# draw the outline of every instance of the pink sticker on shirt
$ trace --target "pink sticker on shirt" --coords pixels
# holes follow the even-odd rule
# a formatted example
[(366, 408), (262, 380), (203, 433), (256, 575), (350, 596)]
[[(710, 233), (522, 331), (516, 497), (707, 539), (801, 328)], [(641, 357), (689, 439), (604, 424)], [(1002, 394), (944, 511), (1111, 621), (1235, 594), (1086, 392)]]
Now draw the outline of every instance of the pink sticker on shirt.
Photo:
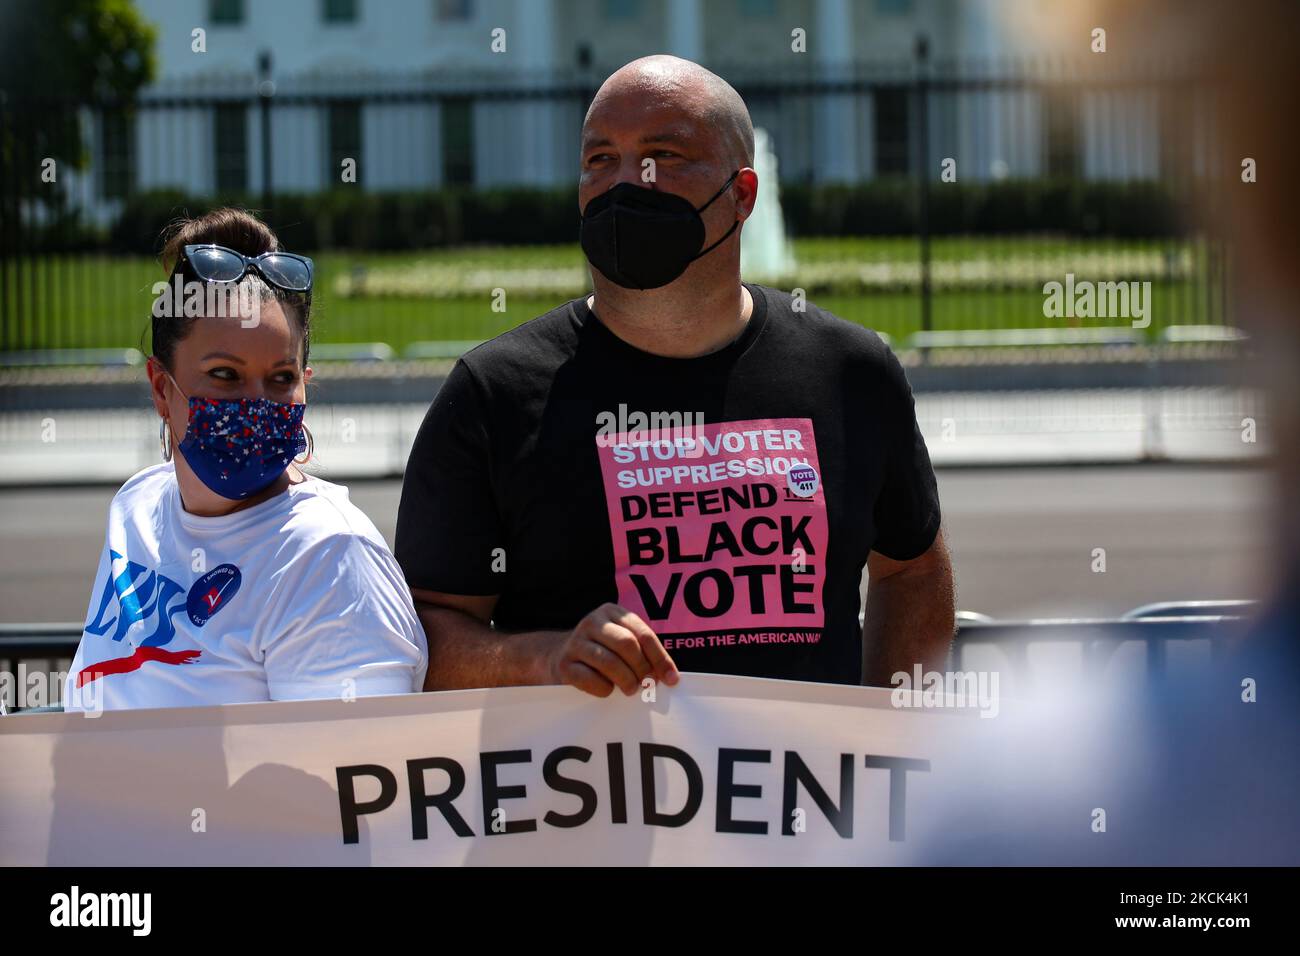
[(822, 595), (828, 535), (824, 495), (812, 424), (810, 419), (763, 419), (659, 430), (649, 429), (597, 438), (613, 542), (619, 603), (640, 616), (660, 633), (716, 632), (764, 628), (818, 629), (823, 625)]

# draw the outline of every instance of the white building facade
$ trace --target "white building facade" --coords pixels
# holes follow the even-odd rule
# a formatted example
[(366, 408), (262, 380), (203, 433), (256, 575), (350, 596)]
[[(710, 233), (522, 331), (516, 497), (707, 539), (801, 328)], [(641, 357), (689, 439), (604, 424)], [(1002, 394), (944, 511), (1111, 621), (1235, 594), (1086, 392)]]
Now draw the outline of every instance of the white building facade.
[[(510, 185), (561, 186), (577, 181), (579, 133), (588, 97), (611, 72), (635, 57), (664, 51), (699, 61), (731, 81), (746, 98), (755, 124), (769, 131), (786, 182), (852, 182), (915, 171), (921, 137), (915, 83), (917, 36), (926, 36), (932, 75), (1000, 76), (1007, 62), (1042, 53), (1007, 24), (1050, 15), (1036, 0), (135, 0), (142, 14), (158, 27), (159, 75), (132, 116), (89, 116), (96, 159), (80, 191), (105, 211), (129, 191), (174, 187), (190, 194), (261, 193), (267, 159), (274, 192), (316, 192), (341, 182), (343, 160), (355, 160), (358, 185), (374, 191)], [(1086, 90), (1063, 96), (1033, 85), (939, 85), (926, 98), (927, 157), (936, 177), (943, 157), (956, 158), (963, 179), (1064, 175), (1098, 179), (1151, 179), (1161, 175), (1161, 94), (1150, 90)], [(1069, 54), (1088, 56), (1086, 35)], [(264, 128), (270, 128), (271, 148), (264, 151)]]

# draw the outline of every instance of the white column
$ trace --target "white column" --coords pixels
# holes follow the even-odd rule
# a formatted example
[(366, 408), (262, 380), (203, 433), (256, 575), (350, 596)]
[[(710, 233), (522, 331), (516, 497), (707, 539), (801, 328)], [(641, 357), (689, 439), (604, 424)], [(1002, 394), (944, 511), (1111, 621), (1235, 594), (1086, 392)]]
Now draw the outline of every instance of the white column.
[(699, 0), (669, 0), (667, 22), (667, 49), (669, 53), (698, 63), (704, 55), (703, 40), (703, 25)]
[(509, 39), (510, 49), (518, 50), (521, 66), (526, 70), (551, 69), (555, 66), (555, 48), (554, 35), (555, 13), (553, 0), (516, 0), (516, 14), (517, 34)]
[[(819, 181), (856, 181), (861, 175), (857, 145), (858, 137), (860, 98), (857, 94), (838, 93), (819, 96), (816, 128), (817, 156), (815, 171)], [(808, 39), (810, 52), (816, 60), (820, 75), (827, 80), (848, 77), (853, 55), (851, 10), (849, 0), (817, 0), (813, 33)]]
[[(995, 90), (961, 93), (959, 114), (964, 119), (960, 141), (961, 155), (957, 156), (959, 177), (966, 173), (971, 179), (988, 180), (997, 168), (1012, 171), (1011, 161), (1016, 150), (1008, 141), (1005, 111), (1017, 107), (1014, 95)], [(997, 70), (997, 58), (1004, 52), (1002, 39), (1005, 28), (998, 23), (998, 13), (988, 0), (968, 0), (962, 7), (960, 55), (975, 60), (979, 71)]]
[[(511, 112), (518, 118), (518, 124), (509, 141), (496, 142), (493, 147), (514, 157), (514, 170), (508, 181), (534, 185), (549, 185), (559, 181), (557, 147), (559, 116), (555, 102), (545, 99), (529, 99), (510, 102)], [(523, 80), (529, 84), (548, 85), (553, 82), (555, 66), (555, 8), (553, 0), (516, 0), (515, 33), (508, 38), (508, 50), (519, 53), (518, 60)]]

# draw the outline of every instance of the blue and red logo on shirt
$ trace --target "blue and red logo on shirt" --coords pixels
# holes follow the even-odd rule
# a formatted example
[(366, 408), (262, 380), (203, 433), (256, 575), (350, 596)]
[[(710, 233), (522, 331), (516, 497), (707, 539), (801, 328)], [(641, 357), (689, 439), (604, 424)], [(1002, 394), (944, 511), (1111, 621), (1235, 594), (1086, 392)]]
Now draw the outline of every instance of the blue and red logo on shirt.
[(102, 637), (112, 631), (111, 641), (121, 641), (129, 629), (139, 622), (157, 619), (153, 630), (135, 649), (131, 655), (88, 665), (77, 673), (77, 688), (109, 674), (133, 672), (149, 661), (177, 665), (190, 663), (202, 654), (198, 649), (170, 651), (164, 649), (175, 636), (174, 616), (184, 609), (194, 625), (201, 627), (227, 603), (239, 589), (242, 578), (237, 567), (225, 563), (201, 576), (189, 589), (143, 564), (132, 561), (110, 548), (110, 572), (95, 615), (84, 627), (86, 633)]

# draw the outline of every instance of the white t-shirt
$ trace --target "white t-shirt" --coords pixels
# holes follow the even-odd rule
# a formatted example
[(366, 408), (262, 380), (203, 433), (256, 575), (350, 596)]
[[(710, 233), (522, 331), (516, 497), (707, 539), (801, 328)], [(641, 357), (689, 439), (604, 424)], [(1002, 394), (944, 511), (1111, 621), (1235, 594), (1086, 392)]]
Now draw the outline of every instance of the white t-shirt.
[(184, 511), (172, 462), (147, 467), (126, 482), (111, 502), (106, 535), (81, 641), (64, 687), (66, 710), (145, 708), (406, 693), (422, 689), (428, 659), (425, 636), (400, 568), (374, 524), (349, 501), (347, 488), (312, 476), (266, 501), (227, 515), (206, 518)]

